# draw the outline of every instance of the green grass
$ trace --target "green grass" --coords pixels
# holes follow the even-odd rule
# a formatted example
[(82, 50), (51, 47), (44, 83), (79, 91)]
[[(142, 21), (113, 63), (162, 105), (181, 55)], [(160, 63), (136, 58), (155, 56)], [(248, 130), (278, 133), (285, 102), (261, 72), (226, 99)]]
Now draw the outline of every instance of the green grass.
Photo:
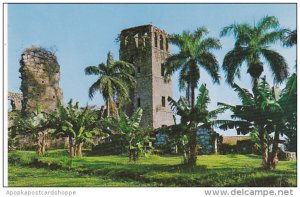
[(279, 162), (277, 170), (271, 171), (265, 171), (260, 169), (261, 158), (256, 155), (239, 155), (235, 154), (225, 155), (204, 155), (198, 157), (197, 167), (189, 168), (181, 165), (181, 157), (168, 155), (162, 156), (152, 155), (148, 158), (142, 158), (136, 163), (128, 163), (128, 158), (125, 156), (87, 156), (80, 158), (69, 159), (65, 150), (55, 150), (49, 152), (45, 157), (36, 157), (35, 152), (25, 151), (16, 151), (9, 153), (9, 186), (207, 186), (215, 187), (222, 186), (249, 186), (296, 186), (296, 162)]
[(58, 187), (90, 187), (94, 186), (105, 187), (110, 187), (112, 186), (117, 187), (124, 186), (122, 187), (129, 186), (138, 186), (140, 182), (118, 180), (103, 176), (96, 176), (84, 175), (79, 173), (61, 170), (52, 170), (41, 168), (34, 168), (26, 167), (15, 165), (11, 165), (9, 168), (9, 186), (20, 186), (24, 187), (28, 186), (43, 187), (47, 186)]

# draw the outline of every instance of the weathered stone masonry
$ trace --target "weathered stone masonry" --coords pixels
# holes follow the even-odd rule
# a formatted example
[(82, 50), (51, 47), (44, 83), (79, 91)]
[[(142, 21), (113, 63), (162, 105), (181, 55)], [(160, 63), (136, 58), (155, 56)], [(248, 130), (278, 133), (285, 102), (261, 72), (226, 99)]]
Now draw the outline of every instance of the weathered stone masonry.
[(8, 92), (8, 100), (10, 101), (12, 109), (10, 110), (15, 111), (20, 111), (22, 107), (22, 103), (21, 105), (23, 97), (22, 94), (13, 92)]
[(23, 94), (22, 107), (22, 111), (31, 111), (35, 110), (39, 105), (43, 111), (48, 112), (55, 110), (59, 101), (62, 101), (62, 92), (59, 87), (60, 71), (60, 67), (54, 54), (42, 48), (27, 48), (21, 56), (20, 65), (21, 80), (22, 80), (20, 88)]
[(167, 100), (168, 96), (172, 96), (172, 86), (171, 82), (164, 82), (163, 74), (164, 70), (162, 65), (169, 56), (168, 35), (165, 31), (161, 30), (154, 26), (150, 25), (144, 25), (123, 30), (120, 35), (120, 59), (134, 64), (136, 71), (135, 75), (137, 82), (137, 86), (131, 93), (132, 104), (128, 105), (126, 110), (130, 114), (138, 107), (143, 108), (142, 127), (149, 127), (158, 128), (164, 125), (170, 125), (174, 124), (172, 112)]

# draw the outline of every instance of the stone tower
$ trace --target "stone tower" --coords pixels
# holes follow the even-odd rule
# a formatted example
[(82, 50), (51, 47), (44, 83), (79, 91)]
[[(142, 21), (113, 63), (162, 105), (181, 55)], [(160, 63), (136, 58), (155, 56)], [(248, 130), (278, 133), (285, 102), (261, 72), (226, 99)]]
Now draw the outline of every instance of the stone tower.
[(22, 83), (20, 88), (23, 94), (22, 107), (22, 111), (34, 111), (39, 105), (43, 111), (48, 112), (55, 110), (59, 101), (62, 101), (62, 92), (59, 87), (60, 71), (60, 67), (57, 61), (56, 57), (53, 53), (41, 48), (32, 47), (25, 50), (21, 56), (20, 64), (21, 66), (20, 70)]
[(152, 25), (143, 25), (122, 30), (120, 37), (120, 59), (132, 63), (136, 69), (135, 77), (137, 81), (137, 85), (135, 89), (131, 91), (131, 103), (126, 108), (126, 110), (130, 115), (136, 108), (141, 107), (143, 110), (143, 114), (141, 122), (143, 127), (159, 128), (163, 125), (172, 125), (174, 122), (171, 109), (167, 100), (168, 96), (172, 96), (172, 86), (171, 82), (165, 82), (163, 77), (164, 71), (163, 64), (169, 56), (168, 33)]

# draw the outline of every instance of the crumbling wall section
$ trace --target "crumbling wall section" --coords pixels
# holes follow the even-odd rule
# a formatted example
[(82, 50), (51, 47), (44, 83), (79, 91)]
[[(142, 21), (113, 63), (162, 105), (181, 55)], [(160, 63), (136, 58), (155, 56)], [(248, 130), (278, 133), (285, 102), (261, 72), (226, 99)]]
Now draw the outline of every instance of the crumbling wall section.
[(56, 56), (51, 52), (43, 48), (31, 47), (33, 48), (28, 48), (22, 53), (20, 62), (21, 68), (20, 66), (21, 80), (22, 80), (20, 88), (23, 94), (22, 107), (22, 111), (33, 111), (39, 106), (42, 110), (46, 112), (50, 112), (56, 110), (58, 102), (62, 102), (62, 92), (59, 87), (60, 73), (60, 65), (58, 64)]
[(12, 109), (10, 110), (15, 111), (20, 111), (22, 109), (22, 105), (21, 103), (23, 99), (23, 97), (21, 93), (12, 92), (8, 92), (8, 100), (10, 101)]

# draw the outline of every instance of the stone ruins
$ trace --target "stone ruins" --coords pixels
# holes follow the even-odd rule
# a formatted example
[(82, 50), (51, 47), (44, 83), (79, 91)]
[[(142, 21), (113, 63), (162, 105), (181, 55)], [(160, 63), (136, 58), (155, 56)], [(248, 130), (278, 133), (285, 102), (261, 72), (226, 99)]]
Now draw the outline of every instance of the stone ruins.
[(13, 92), (8, 92), (8, 99), (10, 102), (11, 106), (11, 110), (14, 111), (20, 111), (22, 108), (22, 101), (23, 97), (22, 94)]
[(22, 106), (22, 111), (33, 111), (39, 106), (41, 110), (46, 112), (50, 112), (56, 109), (58, 102), (62, 102), (62, 92), (59, 87), (60, 73), (60, 66), (57, 61), (56, 56), (51, 52), (41, 48), (31, 47), (33, 48), (28, 48), (22, 53), (20, 63), (21, 66), (19, 71), (21, 74), (21, 80), (22, 80), (20, 89), (23, 95)]

